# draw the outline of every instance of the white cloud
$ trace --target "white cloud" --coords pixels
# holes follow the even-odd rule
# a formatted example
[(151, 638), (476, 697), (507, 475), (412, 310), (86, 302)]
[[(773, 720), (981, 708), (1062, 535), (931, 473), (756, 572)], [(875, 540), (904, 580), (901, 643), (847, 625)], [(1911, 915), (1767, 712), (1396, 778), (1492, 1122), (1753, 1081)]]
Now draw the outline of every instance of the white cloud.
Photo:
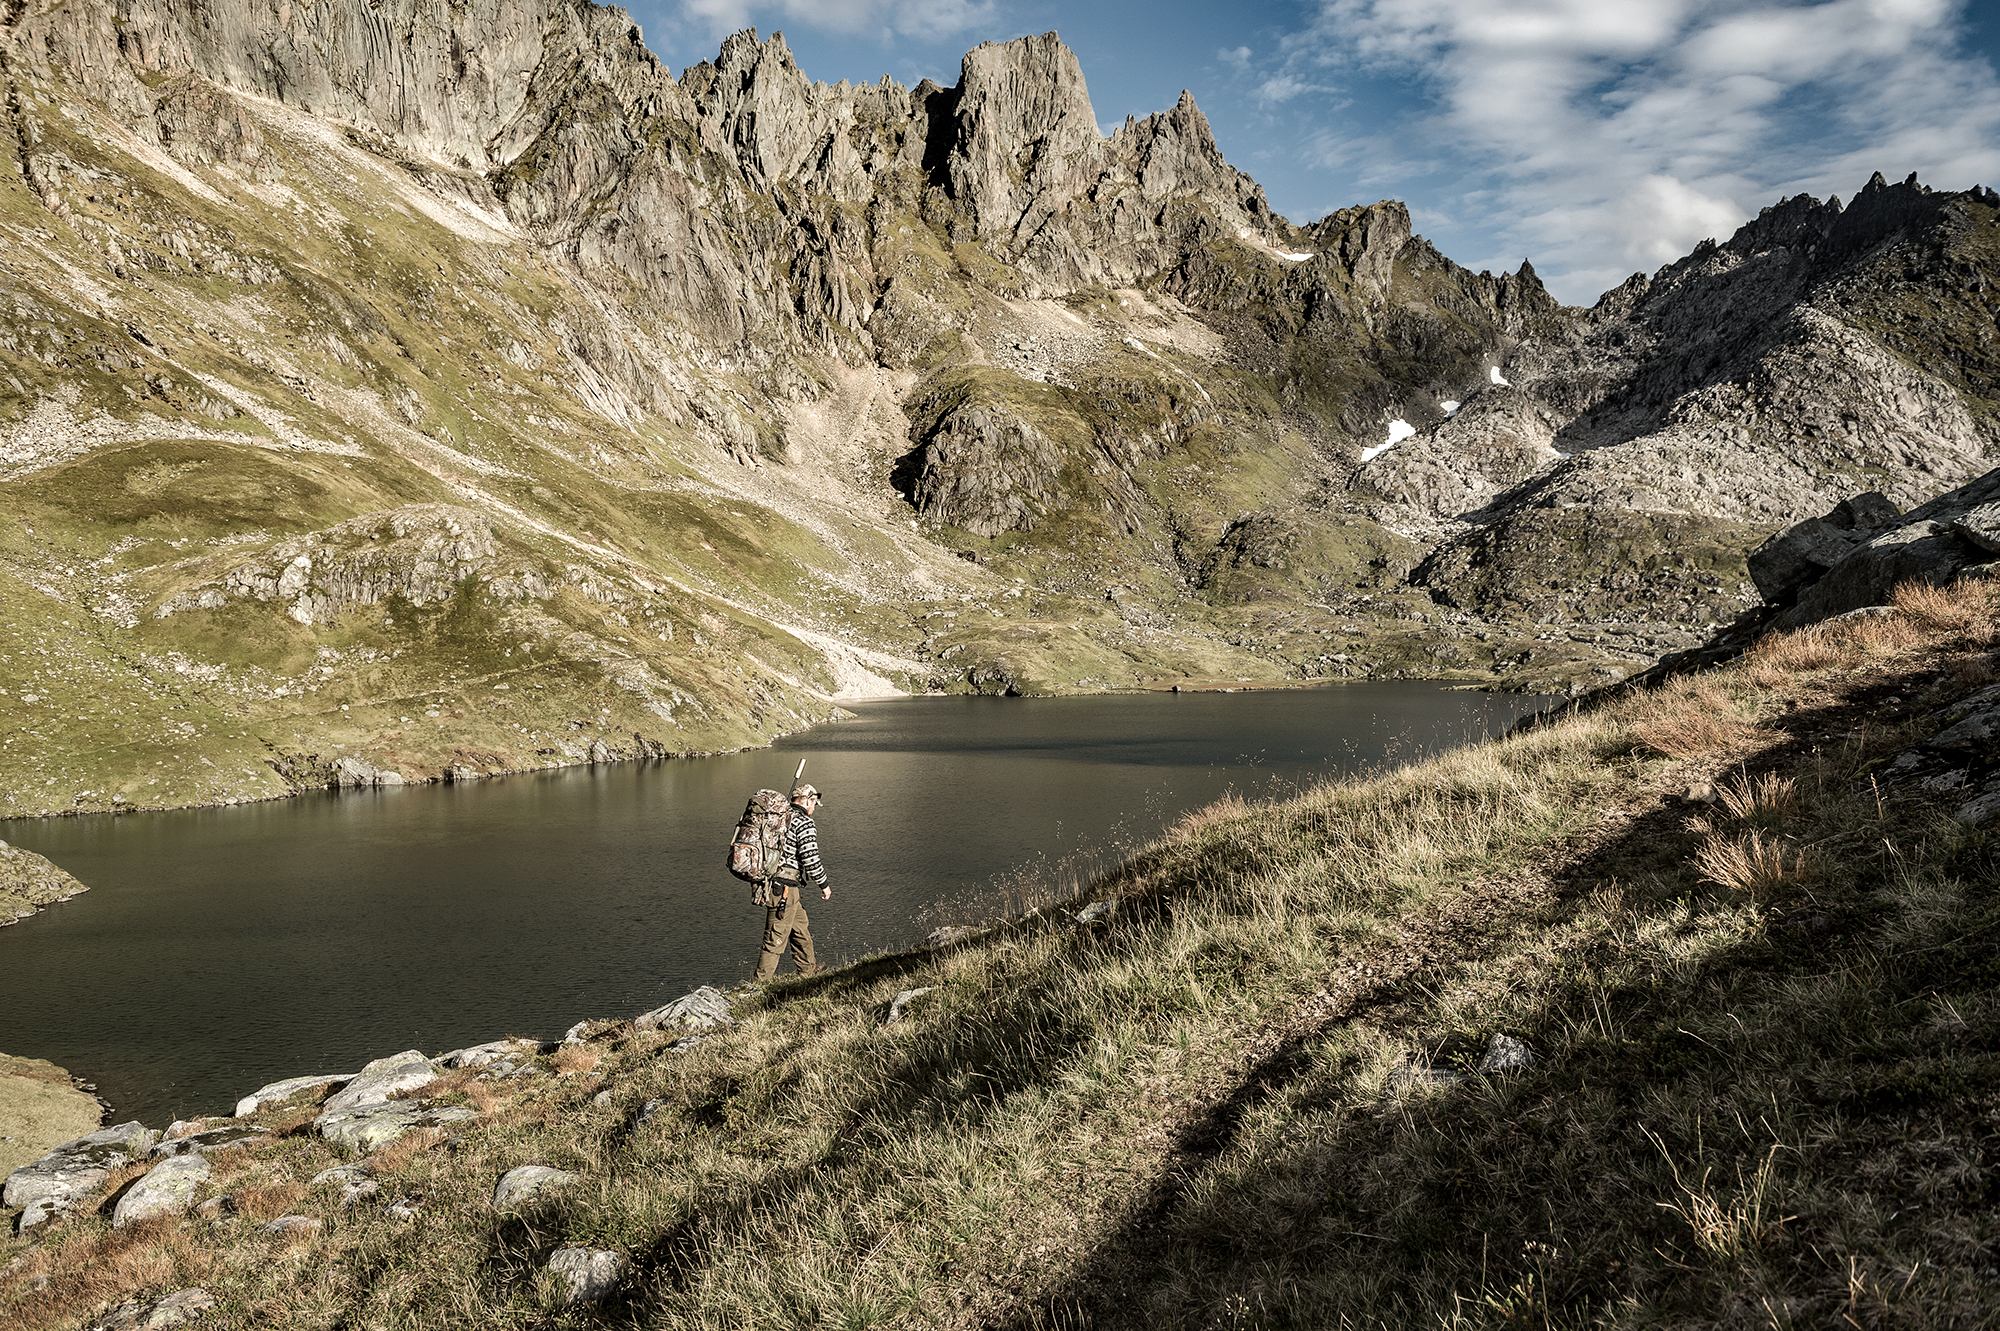
[[(1913, 168), (1933, 186), (1959, 188), (2000, 178), (2000, 86), (1990, 65), (1959, 48), (1965, 0), (1589, 0), (1323, 0), (1314, 22), (1288, 39), (1263, 84), (1266, 103), (1292, 101), (1330, 77), (1388, 78), (1421, 90), (1422, 108), (1346, 142), (1338, 123), (1303, 141), (1305, 160), (1430, 199), (1432, 212), (1474, 218), (1493, 254), (1466, 260), (1510, 266), (1527, 253), (1563, 299), (1586, 302), (1636, 268), (1650, 270), (1711, 235), (1719, 239), (1784, 192), (1850, 193), (1876, 168), (1898, 179)], [(1421, 188), (1427, 169), (1438, 188)], [(1413, 169), (1417, 152), (1433, 160)]]
[(943, 38), (976, 26), (994, 16), (994, 0), (680, 0), (679, 17), (717, 37), (752, 26), (777, 27), (800, 24), (847, 35), (879, 34), (930, 39)]
[(1217, 58), (1225, 64), (1236, 70), (1243, 71), (1250, 67), (1252, 53), (1248, 46), (1239, 46), (1235, 48), (1223, 48), (1217, 50)]

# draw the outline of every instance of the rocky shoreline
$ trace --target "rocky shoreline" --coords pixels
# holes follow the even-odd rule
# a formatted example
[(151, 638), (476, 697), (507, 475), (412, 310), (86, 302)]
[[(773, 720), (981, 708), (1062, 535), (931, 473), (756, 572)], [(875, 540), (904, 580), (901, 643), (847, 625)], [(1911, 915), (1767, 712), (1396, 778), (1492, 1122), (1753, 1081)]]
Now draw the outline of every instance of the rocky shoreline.
[(87, 890), (86, 885), (41, 855), (0, 841), (0, 928), (33, 915), (46, 906), (67, 900)]
[[(6, 1175), (0, 1205), (15, 1212), (13, 1231), (23, 1237), (86, 1208), (108, 1213), (113, 1228), (192, 1211), (216, 1220), (234, 1212), (235, 1201), (227, 1194), (209, 1195), (211, 1152), (265, 1150), (303, 1125), (349, 1158), (313, 1176), (312, 1187), (338, 1187), (345, 1207), (379, 1192), (370, 1163), (377, 1154), (413, 1131), (462, 1131), (481, 1117), (475, 1109), (434, 1092), (454, 1072), (488, 1083), (571, 1075), (560, 1055), (606, 1030), (645, 1033), (664, 1039), (663, 1054), (691, 1050), (735, 1024), (729, 994), (706, 986), (625, 1022), (579, 1022), (557, 1043), (507, 1037), (430, 1057), (412, 1049), (373, 1060), (354, 1073), (300, 1076), (265, 1085), (243, 1097), (227, 1120), (198, 1117), (155, 1131), (137, 1120), (100, 1128), (62, 1142)], [(622, 1254), (565, 1248), (551, 1257), (548, 1268), (569, 1284), (573, 1303), (596, 1302), (614, 1286), (624, 1270)], [(190, 1289), (116, 1310), (103, 1327), (167, 1327), (197, 1316), (214, 1302), (204, 1290)], [(496, 1209), (515, 1209), (544, 1188), (576, 1182), (576, 1174), (531, 1164), (510, 1170), (495, 1184)], [(263, 1234), (282, 1235), (319, 1228), (322, 1221), (287, 1214), (260, 1227)], [(900, 996), (885, 1021), (896, 1021), (925, 990)], [(422, 1199), (395, 1201), (414, 1219)], [(278, 1118), (299, 1118), (302, 1110), (311, 1114), (299, 1124), (277, 1124)], [(460, 1076), (450, 1090), (462, 1091), (466, 1078)]]

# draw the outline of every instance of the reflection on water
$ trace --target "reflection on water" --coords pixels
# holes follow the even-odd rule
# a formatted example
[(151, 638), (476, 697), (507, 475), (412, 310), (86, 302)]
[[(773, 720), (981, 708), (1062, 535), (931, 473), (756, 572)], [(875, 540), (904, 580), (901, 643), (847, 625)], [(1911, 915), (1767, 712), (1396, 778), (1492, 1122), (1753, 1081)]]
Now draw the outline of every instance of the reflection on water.
[(935, 924), (978, 918), (993, 908), (1001, 880), (1110, 856), (1232, 788), (1253, 796), (1482, 737), (1543, 702), (1391, 683), (1238, 694), (1156, 694), (1057, 699), (919, 698), (861, 705), (859, 719), (796, 736), (764, 752), (217, 809), (0, 824), (0, 836), (48, 856), (91, 886), (91, 892), (0, 932), (0, 1051), (50, 1059), (95, 1082), (120, 1115), (162, 1125), (171, 1117), (227, 1111), (237, 1097), (279, 1077), (346, 1070), (404, 1047), (433, 1053), (511, 1033), (552, 1039), (581, 1017), (634, 1015), (700, 984), (749, 978), (763, 919), (722, 865), (730, 833), (750, 790), (786, 786), (800, 758), (828, 798), (818, 818), (835, 899), (810, 908), (820, 958), (828, 963), (915, 944)]

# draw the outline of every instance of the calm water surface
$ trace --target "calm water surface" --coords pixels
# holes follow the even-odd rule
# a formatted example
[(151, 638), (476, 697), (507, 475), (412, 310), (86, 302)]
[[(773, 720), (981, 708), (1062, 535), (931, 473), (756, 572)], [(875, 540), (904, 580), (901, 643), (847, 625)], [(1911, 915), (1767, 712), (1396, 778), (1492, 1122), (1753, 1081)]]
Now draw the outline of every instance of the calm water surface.
[(0, 1051), (49, 1059), (96, 1083), (122, 1121), (227, 1112), (237, 1097), (280, 1077), (346, 1070), (405, 1047), (436, 1053), (512, 1033), (553, 1039), (581, 1017), (637, 1015), (701, 984), (747, 979), (761, 938), (762, 914), (721, 866), (730, 832), (750, 790), (786, 786), (800, 758), (827, 798), (818, 820), (835, 899), (808, 907), (821, 961), (834, 963), (914, 944), (939, 923), (980, 919), (1001, 905), (1009, 882), (1116, 859), (1122, 847), (1231, 789), (1253, 796), (1493, 734), (1546, 700), (1448, 691), (1415, 682), (1234, 694), (1155, 694), (1053, 699), (933, 698), (858, 704), (859, 718), (783, 740), (771, 751), (207, 810), (0, 823), (0, 837), (49, 856), (93, 890), (0, 932)]

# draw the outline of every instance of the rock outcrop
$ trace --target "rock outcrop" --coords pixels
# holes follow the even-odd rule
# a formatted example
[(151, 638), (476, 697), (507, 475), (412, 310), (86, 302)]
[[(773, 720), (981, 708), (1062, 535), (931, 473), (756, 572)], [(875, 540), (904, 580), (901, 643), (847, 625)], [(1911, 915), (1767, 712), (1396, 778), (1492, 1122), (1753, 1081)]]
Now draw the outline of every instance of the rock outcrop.
[(32, 915), (46, 906), (67, 900), (87, 890), (87, 886), (39, 854), (0, 841), (0, 927)]
[(1992, 516), (2000, 499), (2000, 468), (1898, 516), (1890, 518), (1875, 495), (1860, 495), (1843, 507), (1857, 506), (1883, 520), (1865, 526), (1858, 519), (1846, 530), (1863, 539), (1841, 540), (1841, 530), (1829, 520), (1806, 526), (1802, 535), (1792, 528), (1773, 540), (1780, 551), (1812, 545), (1810, 579), (1800, 576), (1790, 588), (1794, 603), (1770, 622), (1773, 629), (1796, 629), (1865, 607), (1886, 604), (1897, 586), (1907, 582), (1942, 585), (1967, 571), (2000, 558), (2000, 543), (1991, 539)]

